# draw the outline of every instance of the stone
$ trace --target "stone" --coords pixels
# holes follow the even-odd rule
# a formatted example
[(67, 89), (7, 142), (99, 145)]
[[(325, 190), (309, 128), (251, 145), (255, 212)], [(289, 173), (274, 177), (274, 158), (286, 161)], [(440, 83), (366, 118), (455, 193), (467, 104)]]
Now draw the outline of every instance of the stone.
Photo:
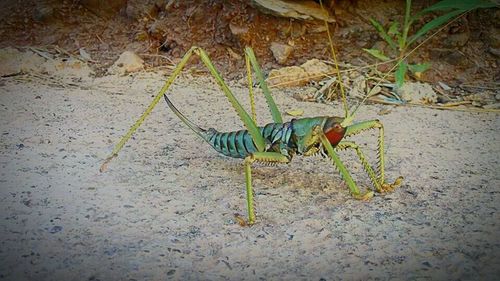
[(252, 0), (251, 3), (265, 13), (270, 14), (277, 16), (286, 17), (305, 20), (325, 20), (328, 22), (335, 22), (335, 20), (326, 9), (322, 9), (320, 5), (314, 1), (296, 1), (274, 0)]
[(300, 66), (293, 66), (285, 67), (278, 69), (272, 69), (267, 80), (270, 85), (277, 87), (296, 87), (308, 85), (307, 84), (312, 81), (319, 81), (328, 75), (335, 74), (335, 69), (331, 66), (317, 59), (312, 59), (307, 61)]
[(108, 70), (109, 74), (114, 74), (125, 75), (129, 73), (136, 72), (144, 69), (144, 62), (138, 55), (131, 51), (124, 51), (120, 56), (115, 62)]
[(335, 73), (335, 69), (331, 66), (318, 59), (311, 59), (302, 64), (301, 66), (305, 71), (311, 80), (316, 81), (318, 81), (325, 77), (325, 76), (330, 75)]
[(290, 46), (286, 44), (284, 44), (273, 42), (270, 47), (271, 52), (272, 52), (274, 57), (279, 64), (285, 64), (291, 54), (293, 50), (294, 49)]
[(233, 23), (230, 23), (229, 26), (231, 33), (236, 36), (245, 34), (249, 32), (248, 26), (243, 26), (237, 25)]
[(282, 87), (294, 87), (303, 86), (308, 83), (308, 78), (306, 73), (304, 69), (298, 66), (292, 66), (279, 69), (274, 69), (270, 71), (267, 81), (269, 86)]
[(420, 103), (427, 104), (432, 104), (437, 102), (438, 98), (436, 93), (433, 89), (431, 85), (425, 83), (417, 82), (405, 82), (401, 88), (397, 89), (398, 95), (404, 100), (408, 102)]
[(84, 62), (72, 57), (68, 58), (53, 58), (49, 55), (37, 50), (38, 54), (31, 51), (22, 51), (9, 47), (8, 48), (0, 49), (0, 76), (10, 76), (22, 73), (44, 73), (52, 76), (70, 80), (74, 78), (77, 79), (88, 79), (94, 74), (90, 67)]
[(271, 86), (280, 87), (295, 87), (308, 85), (307, 84), (312, 81), (319, 81), (328, 75), (336, 73), (333, 67), (317, 59), (311, 59), (300, 66), (296, 66), (284, 67), (285, 68), (271, 70), (271, 71), (267, 80)]
[(0, 77), (6, 76), (10, 76), (22, 73), (32, 72), (40, 69), (45, 62), (44, 58), (30, 51), (22, 52), (16, 49), (11, 47), (0, 49)]
[(11, 47), (7, 47), (7, 48), (0, 49), (0, 77), (15, 75), (21, 73), (21, 69), (20, 58), (21, 54), (18, 50)]

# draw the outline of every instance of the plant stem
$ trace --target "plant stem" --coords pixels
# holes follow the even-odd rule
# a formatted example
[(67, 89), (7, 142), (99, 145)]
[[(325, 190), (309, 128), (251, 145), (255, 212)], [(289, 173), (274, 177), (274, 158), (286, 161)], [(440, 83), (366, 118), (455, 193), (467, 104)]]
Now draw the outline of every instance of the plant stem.
[(407, 46), (406, 45), (407, 37), (411, 23), (410, 15), (411, 7), (411, 0), (406, 0), (405, 14), (403, 32), (402, 39), (399, 43), (400, 52), (403, 53)]

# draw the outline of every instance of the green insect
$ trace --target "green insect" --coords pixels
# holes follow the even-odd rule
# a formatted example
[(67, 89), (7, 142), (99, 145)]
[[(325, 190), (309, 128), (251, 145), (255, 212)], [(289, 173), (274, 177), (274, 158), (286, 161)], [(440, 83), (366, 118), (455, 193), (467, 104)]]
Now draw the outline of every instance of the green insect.
[[(281, 115), (271, 95), (255, 56), (252, 48), (245, 48), (245, 54), (252, 111), (252, 117), (246, 112), (232, 93), (204, 50), (197, 47), (192, 47), (181, 60), (163, 87), (148, 108), (116, 146), (101, 168), (102, 172), (110, 160), (115, 157), (126, 142), (149, 114), (163, 95), (168, 106), (185, 124), (218, 152), (226, 156), (244, 159), (248, 218), (248, 225), (254, 224), (256, 219), (254, 210), (251, 167), (254, 162), (281, 163), (289, 163), (295, 155), (311, 156), (320, 153), (330, 158), (347, 184), (353, 197), (362, 200), (367, 200), (374, 196), (373, 191), (361, 192), (337, 154), (336, 150), (351, 149), (355, 150), (376, 191), (381, 193), (391, 191), (402, 183), (402, 177), (397, 178), (395, 182), (391, 184), (385, 181), (384, 168), (384, 131), (382, 123), (378, 120), (365, 121), (353, 123), (354, 114), (358, 107), (350, 115), (346, 107), (345, 117), (325, 116), (295, 119), (288, 122), (283, 122)], [(171, 102), (165, 93), (193, 54), (197, 54), (211, 73), (242, 121), (246, 129), (232, 132), (219, 132), (212, 128), (207, 130), (199, 127), (187, 119)], [(378, 162), (377, 173), (373, 169), (357, 144), (343, 139), (369, 129), (378, 129)], [(251, 68), (252, 67), (263, 91), (274, 122), (261, 127), (256, 124), (254, 100), (252, 89)]]

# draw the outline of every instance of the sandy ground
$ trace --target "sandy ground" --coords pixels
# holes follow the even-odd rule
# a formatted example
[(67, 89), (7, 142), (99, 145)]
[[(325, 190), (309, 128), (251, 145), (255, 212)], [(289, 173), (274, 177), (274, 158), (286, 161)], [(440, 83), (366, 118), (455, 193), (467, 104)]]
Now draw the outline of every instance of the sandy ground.
[[(0, 88), (0, 213), (0, 280), (163, 280), (167, 279), (238, 280), (290, 280), (389, 280), (492, 280), (500, 276), (500, 164), (500, 118), (494, 114), (442, 111), (410, 107), (363, 106), (358, 120), (380, 118), (386, 127), (387, 177), (392, 180), (402, 174), (405, 178), (404, 185), (392, 193), (375, 197), (368, 203), (352, 200), (346, 186), (328, 161), (320, 157), (297, 158), (289, 165), (273, 167), (259, 166), (254, 169), (254, 188), (258, 223), (252, 227), (241, 227), (235, 222), (234, 213), (246, 215), (243, 167), (241, 160), (227, 158), (219, 155), (190, 131), (161, 102), (105, 173), (98, 173), (99, 166), (120, 138), (150, 102), (165, 80), (160, 74), (142, 74), (132, 77), (107, 77), (96, 79), (89, 84), (68, 88), (52, 87), (40, 82), (3, 79)], [(226, 130), (241, 129), (241, 123), (220, 91), (206, 78), (183, 78), (169, 94), (177, 107), (199, 125)], [(341, 107), (295, 101), (289, 92), (275, 91), (276, 101), (283, 111), (296, 108), (305, 109), (305, 116), (341, 114)], [(370, 183), (351, 151), (340, 155), (361, 187), (366, 188)], [(373, 161), (375, 145), (374, 131), (356, 138)], [(258, 96), (260, 124), (271, 121), (263, 100)], [(233, 88), (239, 98), (246, 101), (246, 89), (237, 85)], [(390, 114), (378, 115), (381, 109), (390, 109)]]

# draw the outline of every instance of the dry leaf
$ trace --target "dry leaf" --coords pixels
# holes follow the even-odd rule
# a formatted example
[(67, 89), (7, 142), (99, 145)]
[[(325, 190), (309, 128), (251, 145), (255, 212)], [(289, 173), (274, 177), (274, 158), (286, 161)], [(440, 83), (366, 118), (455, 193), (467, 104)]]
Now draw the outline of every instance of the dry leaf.
[(304, 110), (300, 109), (292, 109), (294, 110), (290, 110), (286, 111), (286, 115), (287, 114), (294, 117), (298, 117), (303, 115), (304, 114)]

